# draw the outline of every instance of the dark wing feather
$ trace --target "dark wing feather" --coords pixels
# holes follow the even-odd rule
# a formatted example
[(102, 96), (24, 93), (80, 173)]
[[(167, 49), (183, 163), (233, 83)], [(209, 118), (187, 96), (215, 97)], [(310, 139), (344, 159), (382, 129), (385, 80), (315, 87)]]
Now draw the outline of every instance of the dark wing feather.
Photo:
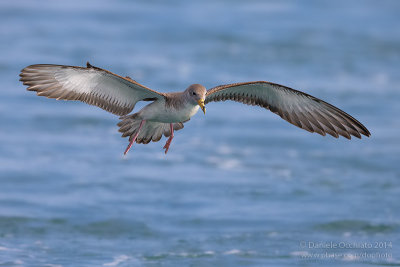
[(67, 100), (79, 100), (101, 108), (117, 115), (125, 115), (132, 111), (137, 102), (143, 100), (154, 100), (164, 98), (164, 94), (157, 92), (146, 87), (129, 78), (125, 78), (103, 69), (92, 66), (88, 63), (87, 68), (74, 66), (43, 64), (32, 65), (23, 69), (20, 74), (22, 83), (28, 86), (27, 90), (32, 91), (36, 91), (38, 95), (53, 98)]
[(205, 103), (220, 101), (231, 100), (250, 105), (255, 105), (263, 107), (270, 110), (289, 122), (297, 126), (310, 132), (316, 132), (322, 135), (329, 134), (337, 138), (340, 135), (346, 138), (350, 139), (352, 135), (360, 139), (362, 134), (366, 136), (371, 136), (367, 128), (354, 118), (345, 112), (334, 106), (324, 101), (300, 91), (289, 88), (281, 85), (263, 81), (256, 82), (239, 83), (217, 86), (207, 91)]

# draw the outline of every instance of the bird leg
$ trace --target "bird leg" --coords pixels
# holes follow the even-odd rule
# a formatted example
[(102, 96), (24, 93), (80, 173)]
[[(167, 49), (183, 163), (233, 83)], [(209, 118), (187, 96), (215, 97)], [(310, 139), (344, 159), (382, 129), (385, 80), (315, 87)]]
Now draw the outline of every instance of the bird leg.
[(141, 129), (146, 121), (147, 120), (142, 120), (136, 134), (135, 135), (130, 142), (124, 153), (125, 156), (130, 149), (133, 144), (136, 140), (136, 138), (137, 138), (139, 134)]
[(170, 123), (170, 130), (171, 134), (164, 147), (162, 148), (165, 149), (165, 154), (167, 154), (170, 145), (174, 136), (174, 134), (173, 123)]

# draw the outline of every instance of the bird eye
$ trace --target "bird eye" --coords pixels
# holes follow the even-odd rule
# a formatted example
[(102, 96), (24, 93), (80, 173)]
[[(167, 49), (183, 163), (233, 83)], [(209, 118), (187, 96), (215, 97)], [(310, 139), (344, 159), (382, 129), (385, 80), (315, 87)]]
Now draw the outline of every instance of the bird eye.
[(194, 92), (192, 92), (192, 95), (196, 95), (196, 93)]

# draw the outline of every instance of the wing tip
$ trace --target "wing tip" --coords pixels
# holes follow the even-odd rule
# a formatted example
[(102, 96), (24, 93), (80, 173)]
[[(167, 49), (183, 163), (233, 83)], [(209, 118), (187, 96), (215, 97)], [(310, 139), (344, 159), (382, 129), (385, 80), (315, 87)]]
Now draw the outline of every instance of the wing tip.
[(341, 134), (341, 133), (337, 136), (335, 136), (331, 134), (330, 135), (336, 138), (339, 138), (341, 136), (349, 140), (351, 140), (353, 136), (354, 137), (360, 139), (364, 136), (369, 138), (371, 135), (369, 131), (365, 131), (367, 132), (346, 132), (348, 135)]
[(363, 135), (367, 137), (370, 137), (371, 135), (371, 134), (367, 128), (365, 126), (363, 129), (364, 132), (362, 132)]
[[(357, 132), (357, 134), (353, 133), (351, 133), (347, 132), (348, 135), (345, 135), (341, 133), (337, 133), (337, 135), (335, 135), (331, 133), (328, 132), (329, 135), (337, 139), (340, 137), (343, 137), (347, 139), (347, 140), (351, 140), (353, 136), (354, 137), (360, 139), (362, 139), (363, 136), (368, 137), (372, 136), (371, 135), (370, 132)], [(315, 132), (323, 136), (326, 136), (326, 132), (323, 132), (323, 134), (319, 133), (321, 132)]]

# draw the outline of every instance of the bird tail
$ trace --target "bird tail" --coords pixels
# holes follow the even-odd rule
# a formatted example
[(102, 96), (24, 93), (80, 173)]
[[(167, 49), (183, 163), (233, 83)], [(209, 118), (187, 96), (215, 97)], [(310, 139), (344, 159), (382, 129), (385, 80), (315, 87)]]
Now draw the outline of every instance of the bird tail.
[[(156, 142), (160, 140), (163, 135), (169, 137), (171, 134), (169, 123), (165, 123), (149, 121), (146, 121), (143, 126), (138, 135), (136, 141), (139, 145), (141, 143), (146, 144), (151, 141)], [(120, 117), (121, 121), (117, 125), (120, 127), (118, 131), (122, 133), (122, 137), (129, 137), (130, 142), (134, 136), (137, 132), (139, 128), (140, 124), (142, 120), (138, 117), (137, 113), (134, 114)], [(177, 123), (173, 123), (173, 127), (175, 131), (183, 128), (184, 126), (182, 122)]]

